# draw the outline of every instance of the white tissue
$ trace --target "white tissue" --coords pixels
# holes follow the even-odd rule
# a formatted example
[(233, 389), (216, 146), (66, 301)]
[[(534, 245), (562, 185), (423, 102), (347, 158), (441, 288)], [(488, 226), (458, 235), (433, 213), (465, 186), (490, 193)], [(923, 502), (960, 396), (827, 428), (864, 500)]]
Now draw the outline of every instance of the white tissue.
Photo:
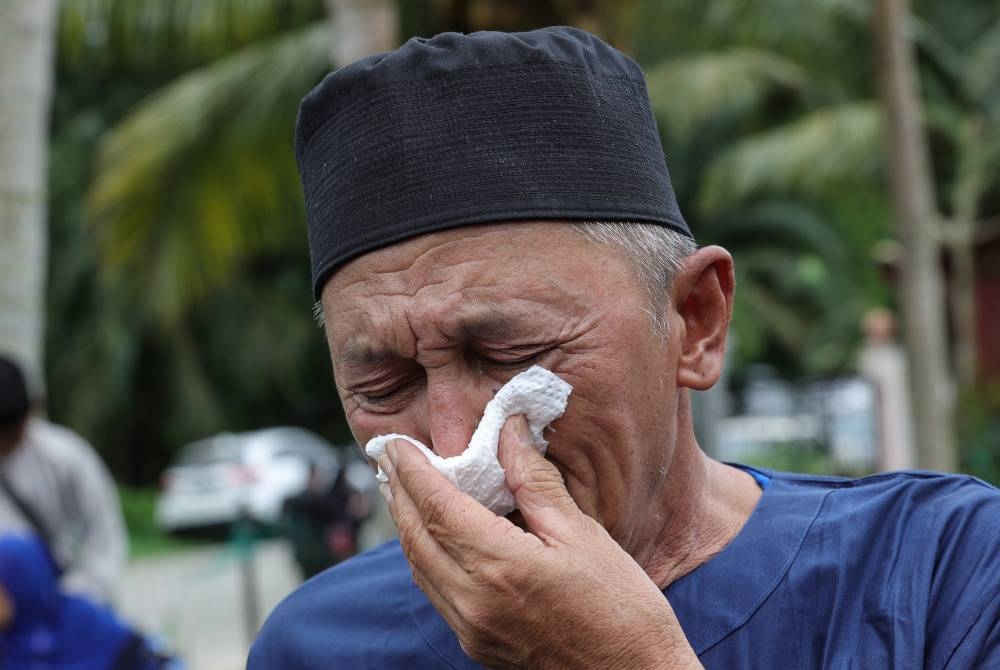
[[(365, 450), (370, 457), (377, 460), (385, 453), (385, 444), (392, 439), (401, 438), (410, 442), (425, 454), (433, 466), (464, 492), (498, 515), (505, 515), (516, 508), (514, 497), (506, 487), (504, 471), (497, 458), (500, 430), (510, 415), (524, 414), (528, 421), (536, 448), (543, 455), (548, 445), (542, 434), (545, 427), (564, 413), (572, 386), (548, 370), (539, 366), (533, 366), (512, 379), (502, 387), (485, 407), (484, 414), (465, 451), (453, 457), (443, 458), (412, 437), (398, 434), (379, 435), (368, 441)], [(377, 477), (381, 481), (388, 481), (380, 468)]]

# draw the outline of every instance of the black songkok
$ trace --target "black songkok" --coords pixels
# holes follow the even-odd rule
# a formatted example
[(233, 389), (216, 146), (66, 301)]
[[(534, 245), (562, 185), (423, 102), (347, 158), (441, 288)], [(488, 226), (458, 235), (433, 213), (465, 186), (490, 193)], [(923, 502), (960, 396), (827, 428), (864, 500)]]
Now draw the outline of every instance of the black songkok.
[(433, 231), (471, 224), (520, 220), (584, 220), (645, 222), (662, 225), (692, 236), (676, 204), (640, 66), (593, 35), (574, 28), (556, 27), (521, 33), (480, 32), (471, 34), (443, 33), (430, 39), (412, 38), (395, 51), (366, 58), (327, 76), (302, 102), (297, 123), (295, 148), (305, 196), (315, 298), (319, 298), (326, 279), (343, 263), (373, 249)]

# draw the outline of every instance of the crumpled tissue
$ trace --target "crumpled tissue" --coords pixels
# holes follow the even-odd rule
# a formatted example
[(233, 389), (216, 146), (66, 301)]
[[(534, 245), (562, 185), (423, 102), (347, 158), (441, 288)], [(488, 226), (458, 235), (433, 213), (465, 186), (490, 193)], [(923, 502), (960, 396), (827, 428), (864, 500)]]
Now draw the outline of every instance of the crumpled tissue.
[[(423, 452), (433, 466), (464, 492), (498, 515), (504, 515), (516, 509), (514, 497), (506, 487), (504, 471), (497, 458), (500, 431), (507, 418), (517, 414), (524, 414), (529, 424), (536, 449), (543, 455), (548, 445), (543, 436), (543, 430), (564, 413), (572, 386), (547, 369), (536, 365), (517, 375), (501, 388), (485, 407), (484, 413), (465, 451), (453, 457), (442, 458), (413, 437), (396, 433), (376, 436), (367, 442), (365, 450), (370, 457), (377, 460), (385, 453), (386, 442), (398, 438), (407, 440)], [(377, 477), (381, 481), (388, 481), (380, 468)]]

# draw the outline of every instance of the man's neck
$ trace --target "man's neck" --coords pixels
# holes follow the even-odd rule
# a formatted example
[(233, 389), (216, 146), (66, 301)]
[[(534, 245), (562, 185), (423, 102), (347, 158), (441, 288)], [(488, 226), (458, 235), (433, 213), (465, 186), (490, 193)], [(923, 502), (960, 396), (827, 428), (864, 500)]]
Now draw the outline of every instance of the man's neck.
[[(703, 453), (695, 440), (689, 419), (678, 422), (678, 439), (674, 460), (667, 479), (659, 514), (650, 516), (650, 523), (643, 533), (652, 540), (644, 543), (646, 549), (632, 554), (650, 577), (661, 589), (705, 563), (725, 548), (739, 532), (749, 518), (762, 493), (755, 479), (746, 472), (711, 459)], [(690, 417), (690, 412), (681, 411), (678, 415)]]

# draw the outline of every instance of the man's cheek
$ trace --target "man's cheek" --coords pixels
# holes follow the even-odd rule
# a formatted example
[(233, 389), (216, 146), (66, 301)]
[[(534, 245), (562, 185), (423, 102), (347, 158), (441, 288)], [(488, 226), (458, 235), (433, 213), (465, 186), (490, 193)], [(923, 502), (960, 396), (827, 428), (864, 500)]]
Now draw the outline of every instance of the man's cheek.
[(596, 431), (592, 424), (570, 423), (571, 429), (564, 424), (557, 425), (555, 433), (547, 436), (551, 443), (545, 456), (558, 470), (569, 494), (579, 508), (587, 515), (596, 518), (599, 509), (598, 502), (600, 496), (601, 474), (599, 468), (600, 450), (608, 451), (609, 446), (603, 443), (602, 433)]

